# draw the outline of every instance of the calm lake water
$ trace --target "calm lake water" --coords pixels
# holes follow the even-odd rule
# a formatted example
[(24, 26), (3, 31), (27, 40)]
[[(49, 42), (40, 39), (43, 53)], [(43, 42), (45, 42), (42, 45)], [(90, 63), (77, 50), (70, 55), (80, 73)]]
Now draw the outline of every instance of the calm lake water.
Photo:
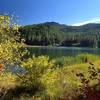
[(100, 47), (99, 49), (97, 48), (86, 48), (72, 47), (28, 47), (29, 50), (31, 55), (33, 55), (33, 54), (37, 56), (43, 55), (47, 55), (51, 57), (49, 58), (53, 58), (65, 56), (75, 56), (79, 54), (86, 53), (94, 54), (99, 55), (100, 55)]
[[(50, 59), (64, 56), (75, 56), (79, 54), (86, 53), (94, 54), (99, 55), (100, 55), (100, 49), (86, 48), (71, 47), (28, 47), (29, 52), (30, 50), (30, 55), (28, 56), (32, 56), (33, 54), (37, 56), (43, 55), (47, 55), (51, 58)], [(14, 73), (24, 73), (27, 71), (25, 69), (21, 68), (17, 65), (13, 65), (12, 69), (8, 67), (10, 66), (8, 64), (6, 68)]]

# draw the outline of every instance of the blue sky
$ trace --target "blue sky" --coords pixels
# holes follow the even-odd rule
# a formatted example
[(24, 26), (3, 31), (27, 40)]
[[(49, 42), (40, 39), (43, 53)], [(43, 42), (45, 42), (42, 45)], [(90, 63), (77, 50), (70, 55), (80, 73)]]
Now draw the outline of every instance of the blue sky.
[(53, 21), (58, 22), (62, 24), (73, 25), (78, 25), (76, 26), (83, 24), (89, 23), (100, 22), (100, 0), (0, 0), (0, 14), (9, 13), (9, 14), (13, 14), (20, 17), (17, 19), (21, 22), (19, 23), (23, 25), (30, 24), (46, 22), (48, 21), (49, 22)]

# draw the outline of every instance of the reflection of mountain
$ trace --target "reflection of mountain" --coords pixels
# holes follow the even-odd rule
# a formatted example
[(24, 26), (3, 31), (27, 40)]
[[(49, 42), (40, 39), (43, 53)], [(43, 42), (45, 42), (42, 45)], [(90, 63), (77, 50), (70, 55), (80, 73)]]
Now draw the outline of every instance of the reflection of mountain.
[(44, 23), (31, 25), (28, 25), (20, 28), (21, 35), (26, 39), (26, 43), (32, 45), (55, 45), (72, 46), (91, 47), (100, 47), (99, 43), (100, 41), (100, 24), (95, 24), (93, 23), (80, 26), (72, 26), (64, 25), (54, 22), (48, 22)]

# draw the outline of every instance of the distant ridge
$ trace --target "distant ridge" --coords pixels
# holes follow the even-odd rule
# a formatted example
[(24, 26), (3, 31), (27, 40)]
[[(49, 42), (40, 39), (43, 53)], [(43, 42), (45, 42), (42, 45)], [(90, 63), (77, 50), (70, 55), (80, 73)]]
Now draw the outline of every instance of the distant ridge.
[(99, 45), (100, 43), (100, 24), (98, 23), (89, 23), (84, 25), (78, 26), (74, 26), (62, 24), (60, 24), (56, 22), (47, 22), (43, 23), (37, 24), (22, 26), (20, 29), (21, 35), (26, 39), (26, 43), (30, 45), (51, 45), (68, 46), (72, 46), (89, 47), (100, 47)]

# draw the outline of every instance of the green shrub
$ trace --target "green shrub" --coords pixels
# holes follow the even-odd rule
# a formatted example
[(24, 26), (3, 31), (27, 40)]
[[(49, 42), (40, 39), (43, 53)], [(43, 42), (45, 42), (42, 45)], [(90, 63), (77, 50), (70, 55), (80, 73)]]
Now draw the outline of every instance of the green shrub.
[(41, 56), (35, 57), (34, 55), (33, 57), (28, 59), (27, 61), (23, 62), (22, 61), (22, 66), (26, 69), (26, 73), (22, 75), (19, 75), (18, 81), (19, 80), (22, 87), (25, 87), (33, 91), (34, 91), (34, 93), (40, 90), (40, 92), (43, 87), (43, 85), (41, 83), (41, 77), (47, 72), (48, 72), (53, 69), (54, 66), (53, 61), (49, 61), (49, 57), (47, 56)]

